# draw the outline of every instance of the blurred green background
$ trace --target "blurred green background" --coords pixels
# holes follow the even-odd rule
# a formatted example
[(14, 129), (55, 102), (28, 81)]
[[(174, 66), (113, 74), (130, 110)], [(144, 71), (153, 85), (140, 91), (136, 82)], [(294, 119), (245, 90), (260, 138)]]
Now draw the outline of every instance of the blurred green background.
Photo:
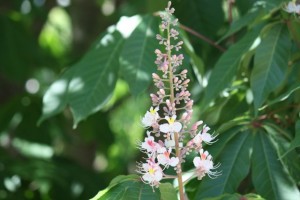
[[(150, 13), (162, 9), (167, 1), (114, 0), (10, 0), (0, 2), (0, 199), (88, 199), (107, 186), (110, 180), (117, 175), (134, 172), (137, 152), (136, 142), (142, 138), (143, 130), (138, 122), (145, 109), (144, 104), (149, 104), (148, 95), (142, 95), (136, 98), (131, 97), (128, 92), (128, 87), (122, 80), (118, 81), (114, 97), (104, 110), (90, 117), (79, 125), (77, 129), (72, 128), (72, 118), (68, 108), (61, 114), (43, 122), (39, 127), (36, 123), (41, 116), (42, 104), (42, 97), (48, 87), (65, 69), (80, 59), (100, 33), (104, 31), (108, 26), (117, 22), (121, 16), (131, 16), (137, 13)], [(118, 98), (118, 103), (114, 103)]]

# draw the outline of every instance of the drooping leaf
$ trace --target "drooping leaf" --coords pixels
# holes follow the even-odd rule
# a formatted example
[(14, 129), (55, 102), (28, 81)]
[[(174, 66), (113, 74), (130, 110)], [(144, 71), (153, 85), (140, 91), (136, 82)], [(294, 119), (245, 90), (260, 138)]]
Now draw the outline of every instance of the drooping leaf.
[(160, 184), (159, 188), (153, 188), (147, 184), (143, 183), (137, 175), (130, 175), (128, 176), (119, 176), (112, 180), (112, 181), (108, 188), (100, 192), (94, 197), (90, 200), (176, 200), (177, 198), (176, 194), (177, 194), (175, 190), (170, 183), (164, 183)]
[(254, 67), (252, 72), (250, 81), (251, 87), (254, 97), (254, 106), (256, 113), (258, 108), (262, 105), (267, 98), (270, 93), (272, 92), (281, 84), (285, 77), (288, 65), (288, 61), (291, 44), (289, 37), (288, 32), (284, 24), (274, 24), (265, 34), (260, 45), (258, 47), (255, 54), (254, 63)]
[(151, 82), (151, 74), (156, 70), (156, 66), (154, 63), (156, 56), (154, 52), (155, 49), (159, 48), (158, 42), (155, 36), (158, 31), (158, 18), (153, 16), (148, 15), (143, 17), (140, 23), (133, 32), (124, 44), (123, 50), (120, 57), (121, 67), (121, 72), (124, 78), (128, 82), (131, 92), (135, 95), (139, 94), (147, 88)]
[(260, 29), (258, 28), (249, 31), (242, 39), (228, 49), (221, 57), (216, 64), (209, 79), (207, 87), (205, 96), (203, 102), (204, 105), (209, 103), (211, 101), (224, 89), (229, 86), (235, 75), (240, 61), (242, 56), (245, 52), (249, 50), (255, 39), (258, 35)]
[[(221, 170), (222, 175), (214, 179), (204, 179), (201, 183), (196, 194), (196, 199), (202, 199), (206, 197), (214, 197), (226, 193), (234, 193), (237, 189), (242, 180), (248, 175), (250, 168), (250, 158), (251, 156), (253, 136), (248, 130), (243, 132), (239, 132), (231, 141), (227, 143), (225, 147), (222, 151), (217, 160), (221, 163), (221, 165), (218, 170)], [(218, 142), (221, 143), (220, 139)]]
[(277, 156), (276, 150), (272, 144), (266, 133), (262, 131), (258, 131), (255, 136), (252, 158), (252, 177), (254, 186), (256, 191), (265, 198), (268, 199), (280, 200), (285, 199), (299, 199), (300, 197), (299, 191), (289, 176), (285, 171), (280, 161)]
[(43, 101), (43, 114), (40, 120), (40, 122), (60, 112), (68, 105), (70, 106), (74, 119), (74, 127), (79, 122), (91, 114), (101, 109), (110, 98), (115, 86), (118, 74), (119, 67), (119, 63), (118, 59), (122, 45), (124, 40), (120, 33), (116, 30), (109, 29), (109, 30), (100, 36), (100, 37), (82, 59), (63, 73), (61, 77), (52, 84), (44, 96)]

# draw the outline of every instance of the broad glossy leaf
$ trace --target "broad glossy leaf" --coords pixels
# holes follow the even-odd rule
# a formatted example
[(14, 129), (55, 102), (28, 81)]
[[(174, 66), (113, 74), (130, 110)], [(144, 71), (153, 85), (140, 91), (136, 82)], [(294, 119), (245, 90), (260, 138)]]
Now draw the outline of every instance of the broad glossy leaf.
[(256, 133), (254, 142), (252, 160), (252, 178), (255, 189), (263, 198), (270, 199), (278, 200), (287, 199), (300, 199), (300, 195), (296, 185), (291, 179), (284, 169), (280, 161), (277, 156), (276, 149), (275, 149), (266, 133), (262, 131)]
[(234, 78), (236, 74), (239, 63), (244, 53), (249, 50), (254, 41), (257, 37), (260, 29), (253, 29), (248, 32), (242, 39), (228, 49), (221, 57), (216, 64), (209, 79), (208, 84), (206, 89), (206, 93), (203, 102), (204, 106), (205, 105), (212, 101), (222, 90), (229, 86), (231, 82)]
[(130, 175), (128, 176), (119, 176), (112, 180), (112, 181), (108, 188), (100, 192), (93, 198), (90, 200), (177, 200), (177, 194), (173, 186), (169, 183), (162, 183), (158, 188), (154, 188), (142, 182), (139, 176), (135, 175)]
[(284, 24), (276, 24), (267, 31), (262, 39), (261, 43), (258, 47), (255, 54), (254, 63), (254, 67), (252, 72), (250, 81), (251, 87), (254, 97), (254, 107), (256, 112), (261, 106), (265, 101), (270, 93), (272, 92), (281, 84), (285, 77), (288, 66), (288, 61), (291, 44), (288, 32)]
[(44, 96), (43, 101), (43, 114), (40, 120), (40, 122), (60, 112), (68, 105), (70, 106), (74, 119), (74, 127), (79, 122), (91, 114), (101, 109), (110, 98), (115, 86), (118, 75), (119, 65), (118, 59), (123, 42), (123, 38), (117, 30), (109, 29), (109, 31), (105, 32), (95, 43), (92, 47), (80, 61), (63, 73), (61, 77), (52, 84)]
[[(199, 187), (196, 195), (196, 199), (202, 199), (206, 197), (214, 197), (226, 193), (234, 193), (237, 189), (242, 180), (248, 175), (250, 168), (250, 160), (252, 148), (253, 136), (248, 130), (244, 132), (240, 132), (226, 144), (222, 151), (218, 157), (217, 161), (221, 163), (221, 166), (217, 169), (222, 171), (222, 175), (214, 179), (207, 178), (202, 181)], [(219, 139), (218, 143), (224, 143)]]
[(120, 57), (121, 65), (121, 74), (128, 83), (130, 88), (131, 92), (136, 95), (147, 89), (147, 88), (151, 82), (151, 74), (157, 69), (156, 64), (154, 64), (156, 57), (154, 50), (159, 48), (158, 40), (157, 42), (156, 37), (156, 33), (158, 33), (158, 18), (153, 16), (148, 15), (143, 17), (140, 23), (126, 41), (124, 45), (123, 50)]

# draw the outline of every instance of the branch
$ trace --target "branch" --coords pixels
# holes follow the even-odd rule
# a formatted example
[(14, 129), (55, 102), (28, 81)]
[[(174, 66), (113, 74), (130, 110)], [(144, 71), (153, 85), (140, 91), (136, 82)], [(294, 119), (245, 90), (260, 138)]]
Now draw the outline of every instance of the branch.
[(220, 50), (220, 51), (225, 52), (226, 50), (226, 49), (222, 47), (215, 42), (203, 35), (188, 27), (184, 25), (180, 24), (180, 28), (181, 28), (186, 31), (199, 38), (213, 46)]

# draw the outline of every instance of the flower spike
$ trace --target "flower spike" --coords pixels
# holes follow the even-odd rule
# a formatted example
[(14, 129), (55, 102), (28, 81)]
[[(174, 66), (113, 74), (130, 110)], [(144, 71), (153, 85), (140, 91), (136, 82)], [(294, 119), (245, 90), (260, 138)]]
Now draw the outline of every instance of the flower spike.
[(203, 149), (203, 143), (209, 144), (213, 144), (216, 136), (209, 133), (210, 128), (206, 125), (203, 125), (203, 121), (198, 121), (191, 125), (191, 120), (193, 112), (193, 106), (194, 102), (188, 89), (190, 81), (187, 77), (187, 69), (181, 69), (182, 62), (185, 56), (177, 52), (182, 48), (183, 43), (179, 38), (179, 33), (177, 29), (178, 20), (173, 18), (172, 14), (174, 13), (175, 9), (171, 7), (170, 0), (166, 9), (160, 15), (162, 22), (160, 26), (164, 34), (156, 34), (157, 41), (162, 45), (164, 50), (155, 49), (156, 58), (155, 62), (158, 72), (152, 74), (153, 81), (158, 91), (150, 95), (152, 102), (152, 106), (145, 114), (141, 121), (144, 128), (149, 129), (143, 142), (140, 142), (139, 149), (147, 155), (146, 161), (138, 164), (138, 171), (141, 175), (142, 181), (153, 187), (158, 187), (162, 179), (173, 177), (162, 172), (167, 168), (172, 168), (176, 171), (179, 185), (180, 200), (184, 200), (184, 195), (182, 175), (183, 171), (181, 166), (187, 154), (192, 151), (199, 152), (199, 156), (196, 156), (193, 161), (195, 167), (194, 172), (194, 176), (200, 180), (206, 175), (212, 178), (216, 177), (221, 174), (214, 170), (220, 165), (214, 165), (211, 155)]

